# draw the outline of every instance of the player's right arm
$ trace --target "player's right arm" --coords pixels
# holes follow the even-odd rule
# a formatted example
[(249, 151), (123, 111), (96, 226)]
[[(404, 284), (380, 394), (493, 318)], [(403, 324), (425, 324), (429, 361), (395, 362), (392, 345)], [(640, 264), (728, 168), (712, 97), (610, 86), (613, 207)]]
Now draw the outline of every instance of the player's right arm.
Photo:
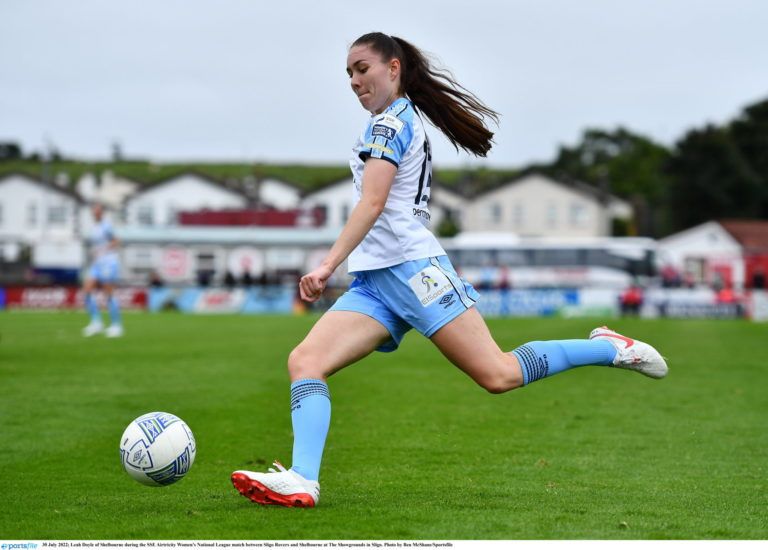
[(327, 281), (335, 270), (360, 243), (373, 226), (385, 207), (389, 193), (397, 171), (397, 166), (388, 161), (376, 158), (369, 158), (365, 163), (363, 174), (362, 191), (360, 200), (353, 209), (341, 233), (328, 254), (319, 267), (302, 277), (299, 284), (301, 298), (306, 301), (313, 302), (319, 298), (325, 288)]

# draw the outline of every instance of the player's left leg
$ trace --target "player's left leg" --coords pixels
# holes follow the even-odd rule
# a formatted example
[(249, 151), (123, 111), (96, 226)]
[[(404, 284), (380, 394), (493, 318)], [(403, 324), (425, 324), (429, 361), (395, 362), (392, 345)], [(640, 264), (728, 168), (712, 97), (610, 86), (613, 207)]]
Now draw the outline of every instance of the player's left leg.
[(492, 393), (501, 393), (562, 372), (577, 367), (589, 365), (612, 366), (634, 370), (652, 378), (663, 378), (667, 372), (666, 362), (653, 347), (640, 341), (625, 337), (605, 327), (593, 330), (589, 339), (538, 341), (529, 342), (508, 353), (502, 352), (491, 336), (484, 319), (475, 308), (470, 308), (435, 332), (430, 338), (446, 357), (480, 385)]
[(124, 332), (122, 324), (120, 308), (119, 303), (115, 294), (115, 288), (112, 282), (102, 284), (107, 298), (107, 303), (110, 320), (110, 326), (106, 329), (105, 334), (106, 336), (111, 338), (123, 336)]

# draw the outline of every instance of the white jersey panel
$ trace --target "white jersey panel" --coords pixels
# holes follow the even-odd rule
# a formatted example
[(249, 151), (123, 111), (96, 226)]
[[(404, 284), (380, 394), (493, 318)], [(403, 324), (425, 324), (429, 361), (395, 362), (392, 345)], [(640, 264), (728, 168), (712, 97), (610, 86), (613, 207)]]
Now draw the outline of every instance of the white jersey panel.
[(88, 239), (88, 243), (90, 247), (91, 261), (106, 261), (117, 260), (118, 256), (117, 252), (109, 246), (111, 242), (115, 237), (114, 231), (111, 223), (103, 218), (92, 227)]
[(370, 157), (379, 158), (392, 163), (398, 168), (384, 210), (363, 240), (349, 256), (348, 267), (350, 272), (378, 269), (417, 259), (445, 255), (445, 251), (429, 229), (430, 214), (428, 204), (431, 189), (432, 173), (431, 151), (423, 123), (409, 100), (400, 97), (384, 113), (371, 117), (365, 129), (357, 139), (350, 162), (353, 178), (355, 206), (362, 196), (364, 162)]

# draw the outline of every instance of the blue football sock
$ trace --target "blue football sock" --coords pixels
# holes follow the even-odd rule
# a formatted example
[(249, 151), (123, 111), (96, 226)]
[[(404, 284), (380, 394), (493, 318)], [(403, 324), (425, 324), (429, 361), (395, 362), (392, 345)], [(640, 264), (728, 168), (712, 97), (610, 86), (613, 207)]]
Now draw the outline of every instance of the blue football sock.
[(616, 350), (611, 343), (603, 339), (594, 340), (569, 340), (535, 341), (524, 344), (513, 351), (521, 366), (525, 385), (545, 377), (551, 376), (572, 368), (587, 365), (612, 365), (616, 354)]
[(331, 414), (331, 403), (327, 384), (321, 380), (313, 379), (304, 379), (296, 381), (291, 384), (291, 413), (294, 437), (292, 464), (291, 468), (309, 480), (318, 480), (324, 446), (329, 427)]
[(108, 307), (110, 318), (112, 325), (121, 325), (121, 317), (119, 305), (117, 298), (113, 294), (108, 300)]
[(86, 310), (90, 316), (92, 323), (101, 322), (101, 318), (100, 313), (97, 302), (93, 293), (89, 292), (90, 293), (86, 293), (84, 301)]

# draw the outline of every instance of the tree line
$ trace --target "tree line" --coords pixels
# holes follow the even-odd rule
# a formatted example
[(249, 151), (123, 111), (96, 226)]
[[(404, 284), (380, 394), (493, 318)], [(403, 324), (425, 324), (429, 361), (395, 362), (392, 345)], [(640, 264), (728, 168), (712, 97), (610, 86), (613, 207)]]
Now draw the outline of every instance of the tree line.
[(768, 219), (768, 98), (746, 107), (735, 119), (723, 125), (709, 124), (701, 128), (691, 129), (670, 148), (623, 128), (610, 131), (599, 129), (587, 129), (575, 147), (561, 147), (554, 161), (550, 164), (533, 166), (526, 170), (537, 170), (563, 180), (577, 179), (629, 200), (635, 208), (636, 216), (630, 226), (614, 228), (618, 234), (632, 234), (658, 237), (714, 219), (731, 218)]

